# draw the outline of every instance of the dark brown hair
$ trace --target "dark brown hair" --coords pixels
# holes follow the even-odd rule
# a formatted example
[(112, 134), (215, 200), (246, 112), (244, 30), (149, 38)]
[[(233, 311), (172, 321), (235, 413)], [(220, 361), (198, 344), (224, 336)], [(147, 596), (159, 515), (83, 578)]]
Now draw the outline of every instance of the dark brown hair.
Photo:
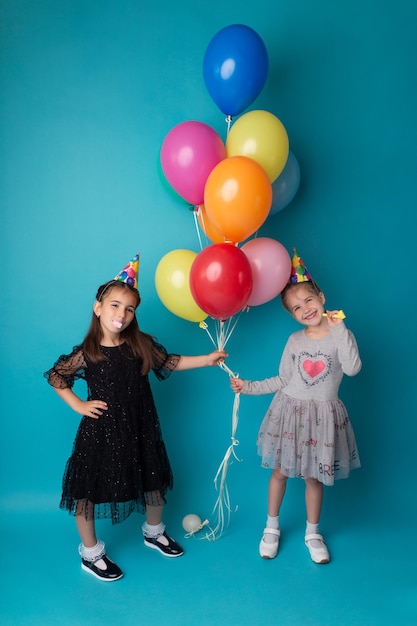
[(296, 288), (300, 286), (304, 286), (305, 287), (314, 294), (317, 295), (321, 293), (321, 290), (318, 285), (315, 281), (311, 280), (312, 281), (305, 281), (297, 283), (288, 283), (281, 293), (281, 300), (284, 307), (288, 312), (291, 312), (288, 306), (287, 302), (288, 294)]
[[(121, 341), (127, 344), (134, 358), (140, 358), (142, 361), (141, 373), (145, 375), (149, 372), (152, 367), (153, 361), (153, 338), (139, 329), (136, 314), (126, 329), (123, 330), (120, 335)], [(93, 363), (97, 363), (107, 360), (100, 349), (100, 345), (103, 335), (99, 319), (93, 312), (89, 328), (82, 344), (83, 351), (87, 359)], [(135, 309), (139, 306), (141, 299), (138, 290), (126, 283), (117, 280), (113, 280), (104, 284), (99, 287), (96, 295), (96, 301), (100, 302), (109, 296), (114, 289), (129, 291), (134, 295), (136, 300)]]

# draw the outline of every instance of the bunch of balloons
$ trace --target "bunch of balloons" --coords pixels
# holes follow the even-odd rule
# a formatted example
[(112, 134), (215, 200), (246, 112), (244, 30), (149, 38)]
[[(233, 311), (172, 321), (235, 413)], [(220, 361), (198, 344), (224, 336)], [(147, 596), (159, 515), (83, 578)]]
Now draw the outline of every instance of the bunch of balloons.
[(228, 131), (225, 143), (215, 130), (203, 122), (186, 120), (170, 130), (163, 141), (160, 156), (162, 170), (170, 186), (192, 207), (200, 228), (212, 243), (197, 254), (189, 250), (174, 250), (163, 257), (157, 267), (155, 278), (156, 289), (163, 304), (173, 313), (187, 320), (202, 322), (208, 315), (217, 320), (226, 320), (248, 306), (259, 305), (277, 296), (288, 281), (291, 269), (290, 256), (279, 242), (264, 236), (243, 243), (260, 228), (267, 218), (287, 206), (297, 192), (299, 184), (299, 168), (295, 156), (290, 152), (288, 135), (281, 121), (269, 111), (255, 110), (245, 113), (230, 127), (233, 116), (242, 114), (255, 100), (263, 88), (268, 74), (268, 53), (260, 36), (248, 26), (236, 24), (221, 29), (210, 41), (203, 60), (203, 75), (208, 92), (220, 110), (227, 116)]

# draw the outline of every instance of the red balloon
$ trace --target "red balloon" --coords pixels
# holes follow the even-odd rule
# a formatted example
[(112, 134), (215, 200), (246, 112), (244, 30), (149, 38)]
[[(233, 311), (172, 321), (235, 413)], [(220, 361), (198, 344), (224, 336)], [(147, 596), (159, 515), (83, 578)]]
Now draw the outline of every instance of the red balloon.
[(215, 319), (222, 320), (229, 318), (244, 308), (250, 296), (253, 286), (252, 271), (248, 258), (240, 249), (229, 243), (215, 243), (202, 250), (193, 261), (190, 272), (190, 289), (194, 299), (202, 310)]

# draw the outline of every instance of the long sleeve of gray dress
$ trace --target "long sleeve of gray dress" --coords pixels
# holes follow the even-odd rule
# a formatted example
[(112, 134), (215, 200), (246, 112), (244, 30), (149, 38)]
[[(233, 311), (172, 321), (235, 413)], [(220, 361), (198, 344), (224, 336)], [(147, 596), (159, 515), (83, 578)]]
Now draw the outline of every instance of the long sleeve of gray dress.
[(331, 328), (329, 334), (319, 339), (310, 339), (303, 330), (293, 333), (289, 338), (283, 352), (277, 376), (258, 381), (245, 381), (242, 394), (255, 395), (271, 394), (280, 391), (292, 397), (303, 399), (332, 400), (337, 398), (339, 386), (344, 374), (352, 376), (358, 373), (361, 368), (361, 361), (356, 341), (353, 335), (343, 322)]

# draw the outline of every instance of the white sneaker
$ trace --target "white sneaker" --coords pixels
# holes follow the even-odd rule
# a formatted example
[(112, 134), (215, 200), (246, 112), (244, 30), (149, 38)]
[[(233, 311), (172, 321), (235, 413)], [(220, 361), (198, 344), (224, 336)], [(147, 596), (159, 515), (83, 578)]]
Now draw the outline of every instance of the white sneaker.
[[(275, 558), (278, 552), (279, 543), (280, 535), (280, 530), (272, 528), (264, 528), (263, 535), (259, 547), (259, 552), (261, 557), (267, 559), (271, 559)], [(266, 534), (275, 535), (277, 540), (272, 543), (268, 543), (264, 541), (264, 537)]]
[[(322, 535), (317, 533), (310, 533), (305, 535), (305, 544), (309, 551), (312, 561), (319, 564), (325, 564), (330, 562), (330, 556)], [(313, 547), (312, 543), (313, 540), (319, 541), (322, 544), (318, 547)]]

